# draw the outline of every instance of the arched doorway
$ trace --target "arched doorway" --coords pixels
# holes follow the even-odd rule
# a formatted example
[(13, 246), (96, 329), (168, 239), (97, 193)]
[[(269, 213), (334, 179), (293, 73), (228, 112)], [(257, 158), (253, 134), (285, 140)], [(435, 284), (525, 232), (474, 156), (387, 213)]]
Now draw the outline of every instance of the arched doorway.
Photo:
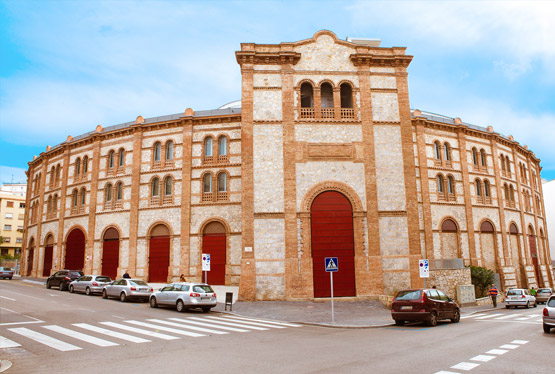
[(520, 251), (520, 245), (517, 225), (511, 222), (510, 229), (510, 233), (509, 237), (511, 252), (512, 260), (515, 271), (515, 276), (517, 284), (517, 287), (526, 287), (527, 283), (523, 276), (525, 275), (522, 269), (522, 257)]
[(354, 245), (353, 210), (350, 201), (342, 194), (336, 191), (327, 191), (318, 195), (311, 204), (311, 244), (313, 263), (313, 272), (314, 294), (315, 298), (331, 296), (330, 287), (330, 276), (325, 270), (325, 257), (338, 257), (339, 271), (334, 274), (334, 296), (356, 296), (356, 291), (354, 261)]
[(168, 229), (164, 224), (159, 224), (152, 229), (150, 235), (149, 258), (149, 282), (167, 282), (170, 253), (170, 234)]
[(35, 245), (34, 238), (32, 238), (29, 243), (29, 246), (27, 252), (27, 271), (26, 276), (31, 276), (32, 271), (33, 269), (34, 253), (34, 249)]
[(458, 231), (458, 227), (456, 223), (451, 219), (447, 219), (442, 222), (440, 237), (441, 241), (442, 259), (450, 259), (459, 258), (459, 248)]
[(66, 245), (65, 264), (65, 268), (71, 270), (83, 270), (84, 266), (85, 244), (85, 235), (81, 229), (75, 228), (69, 234), (67, 238)]
[(494, 273), (498, 273), (497, 265), (497, 261), (495, 247), (495, 230), (492, 224), (488, 221), (483, 221), (480, 227), (480, 237), (481, 253), (483, 261), (482, 266), (493, 271)]
[(48, 237), (46, 238), (44, 254), (43, 271), (43, 276), (46, 277), (50, 276), (51, 268), (52, 270), (53, 258), (53, 239), (52, 235), (48, 235)]
[(536, 244), (536, 238), (533, 227), (529, 226), (528, 230), (528, 234), (530, 253), (535, 274), (537, 285), (540, 285), (538, 256)]
[(117, 278), (117, 271), (119, 264), (119, 233), (115, 228), (111, 227), (106, 230), (103, 237), (102, 271), (101, 269), (102, 274), (110, 277), (113, 279)]
[[(213, 285), (225, 285), (226, 265), (226, 231), (224, 225), (219, 222), (210, 222), (204, 229), (203, 233), (202, 250), (202, 254), (210, 254), (210, 270), (207, 275), (207, 282)], [(204, 280), (204, 273), (203, 275), (203, 282)]]

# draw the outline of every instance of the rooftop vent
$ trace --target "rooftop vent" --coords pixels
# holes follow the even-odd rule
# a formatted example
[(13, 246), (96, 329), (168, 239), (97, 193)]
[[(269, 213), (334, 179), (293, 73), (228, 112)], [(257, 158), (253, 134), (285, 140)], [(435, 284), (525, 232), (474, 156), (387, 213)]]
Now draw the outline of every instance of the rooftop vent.
[(347, 36), (346, 41), (357, 44), (372, 47), (379, 47), (382, 39), (366, 38), (348, 37)]

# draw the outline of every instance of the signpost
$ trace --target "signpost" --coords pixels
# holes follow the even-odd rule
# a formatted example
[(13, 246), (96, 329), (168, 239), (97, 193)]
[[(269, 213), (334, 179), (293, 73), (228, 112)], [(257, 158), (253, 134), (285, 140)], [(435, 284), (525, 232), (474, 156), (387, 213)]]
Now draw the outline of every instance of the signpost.
[(335, 323), (334, 318), (334, 313), (333, 292), (333, 272), (339, 271), (338, 270), (338, 258), (336, 257), (326, 257), (325, 260), (325, 271), (330, 273), (331, 299), (332, 322), (333, 323)]
[(421, 259), (423, 260), (419, 260), (419, 266), (420, 278), (424, 278), (424, 288), (426, 288), (426, 278), (429, 278), (429, 260), (427, 259)]
[(210, 254), (202, 254), (202, 270), (205, 274), (205, 283), (207, 283), (207, 272), (210, 271)]

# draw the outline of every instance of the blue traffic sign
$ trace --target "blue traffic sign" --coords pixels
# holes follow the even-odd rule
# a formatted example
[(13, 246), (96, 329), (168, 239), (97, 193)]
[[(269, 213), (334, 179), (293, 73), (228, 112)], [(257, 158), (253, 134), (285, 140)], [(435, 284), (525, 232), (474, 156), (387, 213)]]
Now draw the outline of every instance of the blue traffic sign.
[(338, 258), (336, 257), (326, 257), (325, 260), (325, 271), (328, 272), (334, 272), (338, 271)]

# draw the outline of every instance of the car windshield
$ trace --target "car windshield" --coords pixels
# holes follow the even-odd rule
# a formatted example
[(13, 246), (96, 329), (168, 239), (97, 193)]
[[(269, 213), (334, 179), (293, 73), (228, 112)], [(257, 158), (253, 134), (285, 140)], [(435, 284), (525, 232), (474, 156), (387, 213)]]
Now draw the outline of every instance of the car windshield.
[(555, 307), (555, 298), (550, 298), (547, 304), (550, 307)]
[(2, 267), (3, 271), (11, 271), (12, 269), (8, 267), (4, 267), (3, 269)]
[(418, 290), (409, 290), (405, 291), (400, 291), (395, 298), (395, 300), (418, 300), (422, 298), (422, 291)]
[(194, 292), (198, 292), (211, 293), (213, 292), (212, 288), (208, 285), (195, 285), (193, 289)]
[(75, 276), (80, 277), (84, 275), (84, 273), (82, 272), (69, 272), (70, 277), (71, 276)]
[(551, 293), (551, 290), (549, 289), (542, 289), (537, 292), (539, 293)]
[(110, 277), (102, 276), (98, 276), (100, 277), (96, 277), (96, 281), (101, 282), (111, 282), (111, 278)]
[(143, 286), (147, 286), (149, 285), (145, 282), (141, 280), (131, 280), (129, 281), (131, 284)]
[(522, 295), (523, 291), (521, 290), (509, 290), (507, 294), (508, 296), (521, 295)]

